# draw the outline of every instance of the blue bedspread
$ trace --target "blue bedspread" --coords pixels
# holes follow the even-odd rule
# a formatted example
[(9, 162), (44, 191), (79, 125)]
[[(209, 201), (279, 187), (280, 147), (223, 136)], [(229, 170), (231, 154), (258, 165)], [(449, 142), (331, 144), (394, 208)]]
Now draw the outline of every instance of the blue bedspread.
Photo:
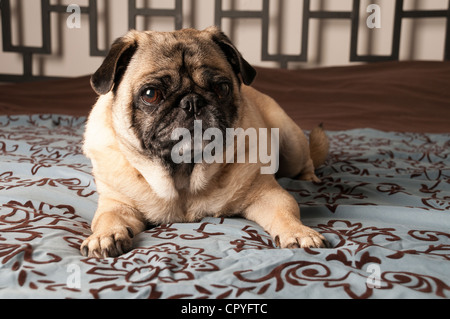
[(370, 129), (330, 132), (331, 152), (326, 165), (317, 172), (322, 181), (318, 184), (288, 179), (279, 180), (282, 186), (292, 193), (300, 205), (303, 222), (324, 234), (334, 247), (329, 249), (278, 249), (268, 234), (255, 223), (238, 218), (223, 219), (207, 218), (198, 223), (162, 225), (135, 236), (134, 250), (118, 258), (100, 259), (82, 257), (79, 252), (80, 243), (90, 234), (90, 223), (96, 210), (97, 194), (89, 160), (81, 154), (81, 145), (85, 119), (54, 115), (34, 116), (0, 116), (0, 298), (320, 298), (450, 298), (450, 134), (387, 133)]

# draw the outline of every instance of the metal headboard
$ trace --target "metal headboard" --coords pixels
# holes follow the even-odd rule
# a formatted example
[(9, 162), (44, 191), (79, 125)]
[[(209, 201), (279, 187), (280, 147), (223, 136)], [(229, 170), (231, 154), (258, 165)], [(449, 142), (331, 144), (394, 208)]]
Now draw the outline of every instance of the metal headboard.
[[(360, 5), (360, 0), (353, 0), (352, 11), (310, 11), (311, 5), (310, 0), (303, 0), (302, 29), (300, 54), (295, 55), (289, 54), (269, 54), (269, 12), (270, 0), (262, 0), (262, 10), (249, 10), (245, 11), (232, 9), (224, 10), (222, 4), (222, 0), (215, 0), (214, 16), (216, 25), (220, 27), (223, 19), (238, 19), (243, 18), (260, 19), (262, 27), (262, 42), (261, 55), (263, 61), (276, 61), (280, 67), (286, 68), (290, 62), (307, 62), (309, 29), (310, 19), (345, 19), (351, 21), (350, 61), (369, 62), (399, 60), (399, 53), (402, 21), (406, 18), (446, 18), (446, 28), (444, 60), (450, 60), (450, 2), (447, 10), (403, 10), (403, 0), (395, 0), (395, 12), (392, 43), (392, 50), (390, 55), (358, 55), (357, 51), (358, 43), (358, 33)], [(5, 74), (0, 74), (0, 81), (15, 82), (32, 81), (55, 78), (46, 76), (33, 75), (33, 54), (51, 54), (51, 28), (50, 13), (67, 14), (67, 5), (51, 4), (49, 0), (41, 0), (42, 40), (42, 47), (35, 47), (12, 44), (11, 10), (10, 0), (1, 0), (2, 42), (4, 52), (14, 52), (22, 55), (23, 65), (23, 73), (19, 75)], [(184, 0), (175, 0), (175, 7), (166, 9), (143, 8), (137, 7), (136, 0), (128, 0), (128, 25), (130, 29), (136, 28), (136, 18), (142, 16), (150, 18), (155, 17), (173, 17), (175, 22), (174, 29), (181, 29), (183, 25), (183, 8)], [(88, 6), (80, 6), (81, 13), (89, 16), (89, 40), (91, 56), (106, 56), (107, 50), (98, 49), (98, 30), (97, 23), (98, 17), (97, 0), (89, 0)]]

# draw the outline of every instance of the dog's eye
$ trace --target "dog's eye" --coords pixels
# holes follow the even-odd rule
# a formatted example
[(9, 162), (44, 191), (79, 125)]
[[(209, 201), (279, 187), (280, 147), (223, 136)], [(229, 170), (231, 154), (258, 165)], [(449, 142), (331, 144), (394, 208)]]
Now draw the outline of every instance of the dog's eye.
[(156, 89), (147, 89), (142, 93), (141, 97), (142, 101), (147, 104), (152, 105), (158, 104), (160, 103), (162, 99), (162, 92)]
[(228, 97), (231, 92), (231, 88), (229, 84), (227, 83), (219, 83), (214, 86), (214, 90), (217, 95), (220, 99), (224, 99), (224, 98)]

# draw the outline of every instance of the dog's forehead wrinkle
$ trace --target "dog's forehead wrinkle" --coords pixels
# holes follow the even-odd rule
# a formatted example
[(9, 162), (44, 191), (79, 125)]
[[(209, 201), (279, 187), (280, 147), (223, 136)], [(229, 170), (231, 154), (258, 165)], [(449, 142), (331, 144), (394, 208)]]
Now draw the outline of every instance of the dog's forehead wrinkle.
[[(223, 65), (217, 64), (216, 54), (219, 55), (213, 46), (204, 39), (187, 39), (183, 37), (178, 38), (172, 34), (166, 34), (152, 33), (151, 36), (156, 43), (164, 40), (164, 45), (141, 45), (139, 48), (139, 57), (133, 60), (133, 66), (129, 71), (136, 74), (134, 77), (139, 78), (148, 78), (148, 84), (159, 79), (159, 82), (166, 86), (176, 87), (183, 90), (186, 86), (185, 78), (189, 79), (189, 86), (196, 86), (206, 89), (210, 83), (205, 83), (205, 80), (210, 81), (214, 80), (215, 76), (228, 74), (230, 71), (227, 65)], [(145, 61), (144, 65), (141, 61)]]

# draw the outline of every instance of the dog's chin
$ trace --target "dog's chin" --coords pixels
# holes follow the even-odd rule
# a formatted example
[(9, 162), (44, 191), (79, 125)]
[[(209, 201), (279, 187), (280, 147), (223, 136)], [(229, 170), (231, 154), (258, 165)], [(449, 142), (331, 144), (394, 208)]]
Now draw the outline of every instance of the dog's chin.
[[(150, 157), (159, 159), (172, 175), (181, 173), (189, 175), (193, 170), (195, 163), (194, 145), (200, 139), (202, 142), (202, 148), (206, 147), (203, 138), (206, 130), (212, 128), (220, 130), (225, 137), (226, 128), (231, 126), (231, 124), (221, 120), (211, 114), (203, 114), (198, 116), (193, 116), (183, 119), (174, 119), (154, 126), (141, 136), (143, 136), (142, 145)], [(178, 134), (172, 135), (177, 131), (189, 132), (191, 148), (191, 163), (184, 163), (178, 164), (173, 161), (172, 156), (172, 151), (181, 144), (179, 142), (188, 143), (187, 137)]]

